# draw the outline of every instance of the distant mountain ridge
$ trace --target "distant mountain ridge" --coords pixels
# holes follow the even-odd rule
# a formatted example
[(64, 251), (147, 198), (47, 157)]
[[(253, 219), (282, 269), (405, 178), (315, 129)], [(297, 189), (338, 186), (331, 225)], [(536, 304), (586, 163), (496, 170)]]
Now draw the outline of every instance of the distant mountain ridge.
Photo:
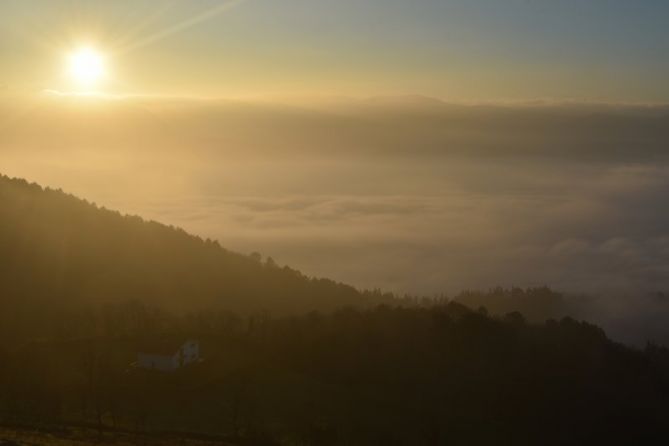
[(177, 228), (108, 210), (60, 191), (41, 187), (23, 180), (0, 175), (0, 307), (15, 299), (15, 305), (75, 305), (81, 303), (101, 303), (137, 300), (171, 310), (189, 310), (203, 308), (218, 308), (237, 312), (266, 311), (283, 314), (296, 311), (327, 310), (348, 305), (359, 305), (365, 301), (363, 294), (352, 287), (325, 279), (309, 278), (290, 268), (277, 266), (273, 260), (262, 261), (259, 255), (247, 256), (231, 252), (223, 248), (215, 241), (202, 239)]

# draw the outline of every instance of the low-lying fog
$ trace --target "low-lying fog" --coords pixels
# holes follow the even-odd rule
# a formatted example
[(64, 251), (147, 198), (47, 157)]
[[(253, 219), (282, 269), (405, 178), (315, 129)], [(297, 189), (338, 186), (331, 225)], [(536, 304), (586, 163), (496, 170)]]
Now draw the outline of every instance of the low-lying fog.
[(664, 336), (662, 324), (669, 315), (669, 300), (658, 293), (669, 289), (669, 158), (669, 108), (589, 105), (455, 106), (424, 98), (323, 101), (307, 105), (135, 98), (109, 100), (48, 97), (30, 101), (6, 100), (0, 102), (0, 172), (68, 191), (102, 205), (181, 227), (201, 236), (219, 239), (223, 246), (245, 253), (256, 251), (311, 275), (325, 276), (363, 287), (427, 295), (470, 288), (547, 285), (562, 291), (600, 296), (596, 320), (630, 340)]

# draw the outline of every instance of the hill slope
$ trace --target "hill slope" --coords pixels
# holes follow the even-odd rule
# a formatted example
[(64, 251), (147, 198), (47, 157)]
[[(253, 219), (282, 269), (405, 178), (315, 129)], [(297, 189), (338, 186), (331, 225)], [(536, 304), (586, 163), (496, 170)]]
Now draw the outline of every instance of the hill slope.
[[(177, 229), (108, 211), (63, 193), (0, 176), (0, 425), (55, 426), (71, 441), (74, 426), (96, 426), (118, 442), (132, 433), (161, 432), (205, 433), (242, 440), (240, 444), (385, 444), (408, 445), (457, 444), (588, 444), (649, 444), (668, 435), (666, 402), (669, 397), (669, 351), (651, 344), (643, 352), (611, 342), (600, 328), (568, 318), (529, 325), (519, 313), (493, 318), (455, 301), (403, 307), (383, 305), (367, 310), (344, 309), (324, 315), (310, 314), (295, 317), (239, 316), (215, 310), (251, 312), (263, 309), (286, 313), (365, 303), (378, 303), (383, 296), (363, 293), (331, 281), (310, 279), (293, 270), (227, 251), (214, 242), (201, 240)], [(205, 361), (171, 375), (130, 368), (143, 338), (158, 336), (188, 336), (200, 340)], [(562, 310), (560, 296), (546, 289), (520, 290), (462, 293), (456, 300), (474, 306), (503, 299), (491, 312), (503, 312), (520, 304), (534, 320)], [(154, 308), (128, 305), (127, 300), (139, 300)], [(24, 431), (11, 438), (37, 440)], [(121, 303), (88, 311), (101, 303)]]
[(179, 229), (110, 211), (56, 190), (46, 189), (22, 180), (0, 176), (0, 291), (5, 304), (13, 300), (16, 305), (22, 303), (33, 309), (37, 305), (76, 305), (82, 303), (102, 303), (136, 300), (169, 309), (216, 308), (242, 312), (265, 310), (281, 313), (330, 309), (344, 305), (361, 304), (362, 294), (351, 287), (323, 279), (311, 279), (287, 267), (280, 268), (271, 260), (263, 262), (257, 257), (244, 256), (225, 250), (216, 242), (192, 236)]

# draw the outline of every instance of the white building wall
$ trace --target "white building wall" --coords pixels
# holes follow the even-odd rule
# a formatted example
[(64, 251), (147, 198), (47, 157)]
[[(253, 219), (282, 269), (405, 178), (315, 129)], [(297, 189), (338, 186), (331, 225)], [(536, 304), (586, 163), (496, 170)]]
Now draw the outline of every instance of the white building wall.
[(178, 363), (175, 356), (169, 356), (139, 353), (138, 356), (138, 363), (139, 367), (152, 370), (166, 371), (170, 371), (174, 370), (178, 368)]
[(195, 340), (188, 340), (171, 356), (146, 353), (138, 353), (138, 359), (137, 363), (140, 368), (161, 371), (173, 371), (189, 364), (196, 363), (199, 359), (199, 342)]
[(197, 362), (199, 358), (199, 342), (194, 340), (186, 341), (180, 350), (182, 356), (178, 356), (180, 361), (183, 357), (183, 365), (185, 365)]

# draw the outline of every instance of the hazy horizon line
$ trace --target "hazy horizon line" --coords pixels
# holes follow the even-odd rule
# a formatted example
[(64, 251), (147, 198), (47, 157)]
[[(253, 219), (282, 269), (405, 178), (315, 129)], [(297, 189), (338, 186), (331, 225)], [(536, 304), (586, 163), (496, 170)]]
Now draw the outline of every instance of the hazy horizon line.
[(99, 91), (65, 91), (54, 89), (42, 89), (36, 94), (27, 93), (15, 95), (4, 95), (4, 97), (40, 98), (44, 97), (116, 101), (131, 100), (177, 100), (187, 102), (200, 102), (211, 103), (222, 102), (257, 103), (292, 103), (301, 104), (305, 103), (322, 104), (353, 102), (373, 103), (392, 102), (396, 103), (403, 101), (408, 105), (430, 105), (468, 107), (503, 107), (526, 108), (546, 108), (572, 106), (599, 107), (647, 108), (658, 109), (669, 107), (669, 102), (625, 101), (609, 101), (593, 99), (565, 98), (505, 99), (477, 100), (454, 100), (432, 95), (417, 93), (407, 93), (368, 95), (308, 94), (266, 94), (222, 95), (212, 96), (188, 94), (142, 93), (119, 93)]

